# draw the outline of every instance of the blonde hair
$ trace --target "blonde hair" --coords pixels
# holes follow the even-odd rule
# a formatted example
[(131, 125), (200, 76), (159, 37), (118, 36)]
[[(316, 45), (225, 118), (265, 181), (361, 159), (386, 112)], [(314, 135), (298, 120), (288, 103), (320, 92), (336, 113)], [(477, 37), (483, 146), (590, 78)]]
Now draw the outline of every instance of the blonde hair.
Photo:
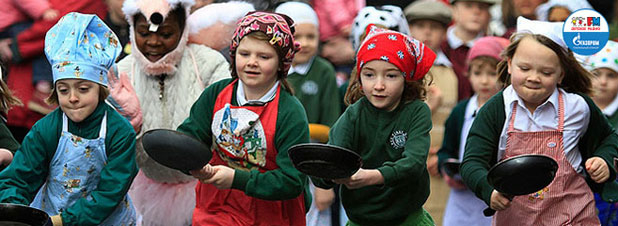
[[(50, 95), (46, 100), (46, 104), (47, 103), (51, 105), (57, 105), (59, 104), (59, 100), (58, 96), (55, 85)], [(98, 91), (99, 98), (99, 102), (104, 101), (108, 97), (110, 92), (109, 92), (108, 88), (102, 85), (97, 83), (97, 84), (99, 87), (99, 93)]]
[(15, 96), (14, 96), (12, 92), (8, 87), (3, 78), (5, 77), (6, 69), (4, 63), (0, 61), (0, 75), (3, 79), (0, 79), (0, 111), (5, 114), (7, 114), (9, 110), (12, 106), (21, 106), (23, 105), (21, 101)]
[(511, 36), (511, 42), (503, 52), (502, 56), (503, 60), (498, 64), (497, 69), (499, 76), (499, 81), (503, 83), (505, 87), (511, 84), (510, 81), (510, 75), (508, 72), (508, 60), (512, 59), (520, 42), (525, 38), (529, 38), (549, 48), (558, 56), (561, 68), (562, 68), (564, 75), (562, 82), (557, 85), (559, 87), (570, 93), (582, 93), (590, 96), (592, 89), (592, 85), (591, 81), (592, 75), (578, 63), (571, 50), (566, 50), (550, 39), (542, 35), (526, 33), (517, 33)]
[[(424, 78), (416, 81), (410, 80), (404, 80), (404, 89), (401, 98), (401, 103), (407, 103), (417, 99), (424, 100), (426, 97), (427, 92), (426, 87), (426, 81), (429, 85), (432, 81), (432, 77), (429, 72)], [(365, 95), (362, 89), (362, 85), (360, 80), (360, 76), (357, 76), (356, 65), (351, 73), (349, 86), (347, 88), (344, 99), (344, 103), (348, 106), (353, 104)]]
[[(281, 47), (277, 45), (271, 45), (275, 50), (277, 54), (278, 58), (278, 63), (277, 80), (279, 80), (282, 87), (293, 95), (294, 95), (294, 91), (292, 87), (286, 79), (286, 75), (285, 75), (279, 71), (283, 68), (283, 63), (281, 53), (283, 51)], [(270, 39), (266, 34), (260, 31), (256, 31), (248, 34), (242, 38), (251, 38), (268, 43)], [(231, 59), (230, 70), (236, 70), (236, 63), (235, 59)], [(238, 77), (237, 73), (231, 73), (233, 79), (237, 79)]]

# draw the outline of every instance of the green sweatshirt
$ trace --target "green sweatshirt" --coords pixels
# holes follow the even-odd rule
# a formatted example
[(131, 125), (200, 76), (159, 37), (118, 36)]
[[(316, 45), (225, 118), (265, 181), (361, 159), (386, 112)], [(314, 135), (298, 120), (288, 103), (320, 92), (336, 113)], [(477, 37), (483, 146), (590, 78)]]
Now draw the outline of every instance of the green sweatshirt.
[(313, 61), (309, 70), (305, 75), (297, 73), (290, 74), (287, 79), (293, 87), (296, 96), (300, 101), (304, 107), (309, 123), (314, 123), (332, 126), (339, 117), (340, 113), (339, 97), (334, 68), (325, 59), (316, 56)]
[[(94, 112), (80, 123), (75, 123), (68, 119), (68, 130), (75, 135), (88, 139), (94, 139), (98, 137), (103, 117), (107, 111), (107, 132), (105, 142), (107, 157), (107, 162), (100, 174), (100, 181), (96, 189), (90, 192), (92, 199), (80, 198), (71, 206), (67, 207), (61, 215), (64, 225), (98, 225), (110, 215), (124, 198), (138, 170), (135, 160), (135, 133), (128, 121), (104, 102), (100, 102)], [(54, 155), (61, 135), (62, 127), (62, 118), (63, 112), (58, 108), (36, 123), (25, 137), (21, 147), (16, 153), (12, 163), (4, 171), (0, 172), (0, 202), (15, 203), (29, 205), (48, 177), (50, 162)]]
[[(500, 136), (502, 130), (506, 119), (505, 106), (502, 90), (489, 100), (479, 111), (473, 123), (467, 139), (464, 156), (460, 169), (462, 177), (468, 188), (475, 192), (477, 196), (482, 199), (489, 205), (493, 188), (486, 179), (489, 168), (497, 163), (497, 155)], [(582, 166), (589, 157), (600, 157), (604, 159), (608, 165), (610, 170), (610, 177), (607, 181), (611, 183), (598, 184), (587, 178), (586, 180), (593, 191), (601, 193), (603, 199), (609, 202), (618, 200), (618, 190), (614, 189), (616, 173), (613, 167), (613, 159), (618, 156), (618, 136), (606, 118), (598, 108), (588, 96), (580, 94), (585, 100), (590, 108), (590, 121), (587, 131), (580, 139), (578, 146), (583, 159)]]
[(610, 123), (614, 128), (618, 128), (618, 111), (615, 111), (613, 115), (609, 116), (607, 116), (608, 120)]
[[(362, 156), (362, 169), (378, 169), (384, 178), (384, 185), (376, 185), (355, 189), (348, 189), (343, 185), (340, 191), (343, 205), (350, 220), (356, 224), (367, 225), (394, 225), (403, 222), (408, 216), (416, 211), (420, 211), (429, 194), (429, 176), (426, 167), (426, 163), (430, 142), (429, 132), (432, 126), (430, 110), (424, 102), (417, 100), (404, 104), (400, 104), (395, 110), (388, 112), (376, 108), (364, 97), (348, 108), (331, 129), (329, 144), (347, 148), (356, 152)], [(330, 188), (335, 184), (331, 182), (316, 178), (312, 178), (317, 187)]]
[[(306, 201), (309, 205), (311, 199), (307, 184), (307, 177), (294, 168), (287, 151), (292, 145), (309, 142), (309, 133), (307, 120), (302, 106), (298, 100), (282, 88), (280, 94), (275, 136), (275, 147), (277, 151), (276, 162), (279, 168), (262, 173), (257, 170), (245, 171), (236, 168), (232, 188), (240, 190), (249, 196), (266, 200), (282, 200), (295, 198), (304, 191)], [(213, 84), (203, 91), (199, 98), (192, 107), (188, 118), (178, 127), (178, 131), (188, 134), (200, 140), (210, 147), (212, 143), (212, 137), (211, 126), (215, 102), (218, 95), (223, 89), (233, 81), (232, 79), (225, 79)], [(239, 83), (235, 83), (231, 105), (238, 106), (235, 93)], [(270, 151), (272, 147), (268, 147)]]

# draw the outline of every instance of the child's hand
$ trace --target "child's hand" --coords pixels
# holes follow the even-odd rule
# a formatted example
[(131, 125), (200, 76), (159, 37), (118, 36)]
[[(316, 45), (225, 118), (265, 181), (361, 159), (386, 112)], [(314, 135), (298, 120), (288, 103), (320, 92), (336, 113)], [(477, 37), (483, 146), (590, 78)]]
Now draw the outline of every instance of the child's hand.
[(349, 189), (355, 189), (371, 185), (382, 184), (384, 183), (384, 178), (378, 170), (374, 169), (367, 170), (360, 168), (355, 174), (348, 178), (338, 179), (334, 179), (333, 182), (339, 184), (343, 184)]
[(592, 180), (597, 183), (602, 183), (608, 180), (610, 175), (610, 172), (607, 164), (602, 158), (598, 157), (593, 157), (588, 159), (585, 163), (585, 167)]
[(328, 208), (333, 202), (335, 198), (335, 194), (333, 189), (324, 189), (316, 187), (314, 191), (314, 197), (317, 209), (320, 211), (322, 211)]
[(13, 154), (8, 150), (3, 148), (0, 148), (0, 171), (10, 164), (11, 163), (13, 158)]
[(58, 17), (59, 13), (57, 10), (50, 8), (43, 12), (42, 18), (45, 20), (50, 21), (54, 20)]
[(448, 174), (443, 173), (443, 177), (448, 186), (454, 189), (461, 190), (466, 189), (466, 187), (461, 180), (456, 179), (447, 175)]
[(214, 168), (209, 164), (206, 164), (202, 169), (196, 170), (191, 170), (190, 173), (192, 176), (201, 181), (211, 178), (213, 175), (214, 177), (215, 172)]
[(495, 190), (494, 189), (491, 195), (490, 206), (491, 209), (498, 211), (506, 209), (511, 206), (511, 201), (510, 199), (499, 192)]
[(235, 170), (229, 167), (222, 165), (215, 165), (217, 166), (212, 166), (212, 167), (214, 171), (214, 175), (211, 177), (202, 181), (204, 183), (208, 183), (212, 184), (219, 189), (230, 189), (234, 180)]

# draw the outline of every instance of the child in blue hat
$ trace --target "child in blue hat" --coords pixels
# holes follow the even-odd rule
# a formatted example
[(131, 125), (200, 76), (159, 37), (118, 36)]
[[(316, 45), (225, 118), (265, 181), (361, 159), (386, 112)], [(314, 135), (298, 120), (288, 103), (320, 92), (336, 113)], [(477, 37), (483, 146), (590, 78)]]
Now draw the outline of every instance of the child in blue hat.
[(45, 41), (45, 53), (52, 66), (54, 89), (47, 101), (57, 103), (60, 107), (38, 121), (27, 135), (9, 167), (0, 173), (0, 202), (5, 202), (29, 205), (43, 210), (50, 215), (54, 225), (133, 225), (135, 221), (135, 212), (127, 193), (130, 185), (137, 172), (137, 166), (135, 162), (135, 133), (128, 121), (104, 102), (109, 93), (107, 89), (107, 72), (121, 51), (121, 47), (116, 36), (97, 16), (70, 12), (48, 31)]

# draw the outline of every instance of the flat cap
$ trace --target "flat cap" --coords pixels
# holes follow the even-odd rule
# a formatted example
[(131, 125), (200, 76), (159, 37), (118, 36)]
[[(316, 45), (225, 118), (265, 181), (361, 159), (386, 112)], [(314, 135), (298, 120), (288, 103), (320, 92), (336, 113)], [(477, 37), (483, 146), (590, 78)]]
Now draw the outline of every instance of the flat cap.
[(444, 3), (432, 0), (419, 0), (421, 1), (416, 1), (407, 6), (404, 10), (404, 14), (409, 23), (411, 23), (416, 20), (427, 19), (433, 20), (441, 23), (446, 26), (451, 22), (452, 18), (451, 11), (448, 6)]

